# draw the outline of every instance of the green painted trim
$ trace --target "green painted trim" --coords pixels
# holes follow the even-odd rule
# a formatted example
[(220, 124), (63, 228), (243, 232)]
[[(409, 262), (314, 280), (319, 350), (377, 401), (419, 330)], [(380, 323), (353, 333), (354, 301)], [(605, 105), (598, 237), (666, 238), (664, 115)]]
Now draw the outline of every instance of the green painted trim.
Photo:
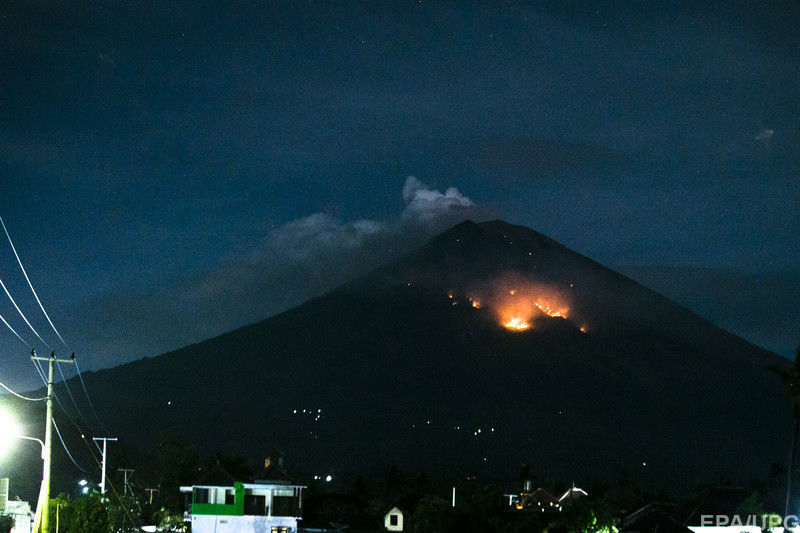
[(233, 484), (234, 492), (234, 504), (194, 503), (194, 491), (197, 489), (193, 489), (191, 510), (192, 514), (203, 515), (244, 516), (244, 496), (245, 490), (242, 482), (236, 482)]

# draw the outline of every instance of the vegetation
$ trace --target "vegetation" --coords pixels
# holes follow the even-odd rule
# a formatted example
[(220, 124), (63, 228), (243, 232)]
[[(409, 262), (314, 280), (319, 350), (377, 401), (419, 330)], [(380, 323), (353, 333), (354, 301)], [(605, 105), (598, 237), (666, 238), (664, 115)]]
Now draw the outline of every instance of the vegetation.
[(785, 504), (784, 509), (784, 516), (788, 516), (792, 507), (791, 495), (793, 490), (794, 475), (796, 470), (795, 462), (798, 436), (800, 433), (800, 346), (797, 347), (793, 366), (787, 371), (782, 368), (770, 367), (771, 370), (779, 375), (784, 382), (786, 389), (786, 393), (792, 405), (792, 413), (794, 420), (794, 425), (788, 461)]
[[(303, 504), (303, 525), (309, 527), (348, 526), (351, 533), (377, 532), (387, 511), (396, 506), (403, 511), (405, 532), (474, 532), (614, 533), (625, 516), (649, 503), (681, 505), (666, 493), (647, 491), (637, 486), (635, 476), (624, 470), (614, 482), (586, 487), (590, 495), (572, 500), (560, 511), (543, 512), (531, 504), (522, 510), (509, 506), (507, 494), (519, 493), (525, 480), (533, 480), (532, 488), (544, 487), (559, 495), (570, 486), (565, 483), (544, 479), (525, 466), (519, 473), (519, 479), (512, 481), (461, 475), (410, 473), (391, 465), (383, 470), (348, 479), (339, 475), (332, 484), (323, 480), (309, 481)], [(158, 531), (174, 533), (183, 530), (184, 499), (178, 487), (191, 484), (219, 465), (237, 479), (251, 479), (252, 474), (246, 461), (239, 457), (220, 453), (211, 458), (201, 458), (192, 446), (174, 435), (166, 435), (159, 441), (147, 462), (155, 468), (149, 472), (144, 465), (136, 465), (137, 478), (143, 485), (130, 484), (125, 490), (109, 480), (109, 490), (104, 497), (96, 492), (76, 497), (62, 494), (51, 500), (49, 523), (61, 533), (124, 533), (138, 531), (143, 524), (157, 525)], [(738, 500), (731, 512), (745, 516), (764, 516), (781, 508), (785, 469), (780, 465), (774, 465), (764, 479), (752, 481), (748, 487), (731, 487), (728, 481), (699, 485), (687, 499), (700, 501), (715, 490), (732, 490)], [(452, 488), (456, 486), (456, 507), (451, 502)], [(144, 487), (154, 487), (155, 491), (145, 492)]]

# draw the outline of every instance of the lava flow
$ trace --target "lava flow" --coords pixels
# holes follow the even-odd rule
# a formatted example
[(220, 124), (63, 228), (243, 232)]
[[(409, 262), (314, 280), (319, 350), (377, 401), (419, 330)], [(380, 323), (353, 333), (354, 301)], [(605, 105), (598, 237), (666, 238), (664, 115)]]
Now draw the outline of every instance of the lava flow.
[(506, 323), (504, 325), (506, 328), (514, 330), (522, 330), (529, 329), (530, 325), (525, 319), (517, 317), (513, 317)]

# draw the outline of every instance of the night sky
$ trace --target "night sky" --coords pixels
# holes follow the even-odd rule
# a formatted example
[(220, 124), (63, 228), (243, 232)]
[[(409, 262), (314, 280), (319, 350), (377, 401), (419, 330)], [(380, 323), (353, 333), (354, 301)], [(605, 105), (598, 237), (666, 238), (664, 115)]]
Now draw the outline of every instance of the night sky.
[[(45, 308), (85, 368), (96, 368), (167, 351), (269, 316), (403, 253), (461, 218), (497, 218), (531, 227), (606, 265), (630, 275), (749, 340), (790, 357), (800, 339), (800, 10), (798, 2), (599, 3), (442, 2), (55, 2), (11, 0), (0, 10), (0, 211)], [(0, 277), (36, 329), (59, 354), (66, 352), (41, 314), (7, 243), (0, 245)], [(0, 324), (0, 380), (23, 389), (38, 383), (25, 346)], [(46, 352), (2, 293), (0, 312), (37, 351)]]

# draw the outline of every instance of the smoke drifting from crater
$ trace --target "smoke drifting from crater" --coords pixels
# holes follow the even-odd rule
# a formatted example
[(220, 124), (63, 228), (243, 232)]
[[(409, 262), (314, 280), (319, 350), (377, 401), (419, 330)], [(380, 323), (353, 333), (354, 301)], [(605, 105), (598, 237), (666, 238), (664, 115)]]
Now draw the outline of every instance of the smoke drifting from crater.
[[(315, 213), (286, 223), (273, 229), (243, 253), (225, 258), (212, 270), (155, 293), (109, 295), (92, 307), (95, 315), (87, 322), (98, 326), (93, 333), (100, 366), (107, 366), (145, 355), (152, 355), (221, 333), (270, 316), (323, 293), (385, 262), (400, 256), (418, 246), (431, 236), (463, 220), (485, 218), (487, 212), (453, 186), (442, 192), (409, 175), (402, 189), (403, 210), (397, 217), (384, 220), (363, 219), (344, 221), (324, 212)], [(137, 331), (134, 339), (130, 331)]]

